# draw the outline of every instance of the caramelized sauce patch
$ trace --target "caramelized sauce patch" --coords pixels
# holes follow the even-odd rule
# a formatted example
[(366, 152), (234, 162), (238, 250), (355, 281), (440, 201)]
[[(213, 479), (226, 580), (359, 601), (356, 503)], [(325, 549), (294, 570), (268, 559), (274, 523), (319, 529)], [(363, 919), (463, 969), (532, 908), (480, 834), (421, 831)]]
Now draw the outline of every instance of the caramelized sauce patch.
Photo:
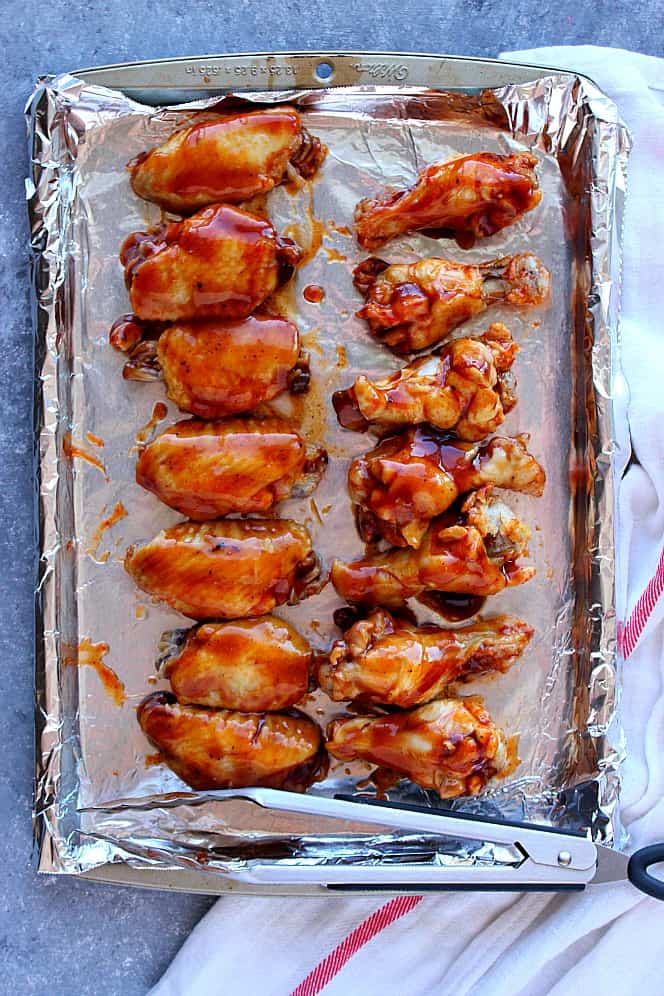
[(105, 465), (97, 456), (89, 451), (79, 442), (74, 440), (70, 432), (68, 432), (64, 435), (63, 442), (63, 453), (68, 459), (72, 459), (76, 458), (88, 463), (100, 472), (108, 483), (109, 480)]

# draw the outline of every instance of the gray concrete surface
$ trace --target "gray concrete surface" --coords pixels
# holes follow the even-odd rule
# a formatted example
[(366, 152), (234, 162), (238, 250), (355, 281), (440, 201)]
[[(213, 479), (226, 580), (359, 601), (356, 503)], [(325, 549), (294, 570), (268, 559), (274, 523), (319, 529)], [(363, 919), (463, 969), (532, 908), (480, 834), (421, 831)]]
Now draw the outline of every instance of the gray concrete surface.
[[(163, 971), (192, 927), (211, 904), (207, 898), (135, 891), (35, 876), (31, 845), (30, 808), (33, 755), (32, 710), (32, 592), (34, 573), (31, 411), (32, 387), (32, 341), (28, 296), (27, 236), (23, 182), (26, 166), (22, 108), (37, 75), (85, 65), (210, 52), (320, 48), (430, 51), (492, 56), (502, 49), (543, 45), (595, 43), (662, 55), (661, 0), (592, 2), (507, 0), (444, 0), (434, 5), (404, 0), (394, 6), (379, 0), (364, 0), (360, 7), (337, 0), (292, 0), (287, 4), (256, 0), (237, 0), (233, 3), (120, 0), (102, 3), (97, 0), (4, 0), (0, 5), (0, 50), (3, 56), (3, 104), (0, 119), (0, 227), (3, 249), (0, 276), (0, 519), (0, 744), (4, 744), (0, 769), (0, 812), (2, 816), (2, 859), (0, 865), (0, 994), (66, 996), (145, 994)], [(218, 993), (232, 992), (232, 980), (220, 981)]]

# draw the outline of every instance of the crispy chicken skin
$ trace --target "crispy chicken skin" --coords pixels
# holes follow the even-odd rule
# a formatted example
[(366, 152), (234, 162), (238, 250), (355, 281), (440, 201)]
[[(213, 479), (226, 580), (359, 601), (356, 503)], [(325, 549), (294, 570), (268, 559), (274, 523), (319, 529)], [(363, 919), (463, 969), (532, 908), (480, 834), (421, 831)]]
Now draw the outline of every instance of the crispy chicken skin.
[(269, 612), (277, 605), (306, 596), (320, 571), (307, 529), (291, 520), (266, 519), (262, 520), (222, 520), (204, 524), (182, 522), (161, 532), (147, 544), (128, 548), (124, 566), (139, 588), (187, 616), (200, 620), (255, 617)]
[(308, 642), (286, 622), (273, 616), (265, 616), (259, 619), (221, 623), (206, 623), (188, 632), (179, 653), (169, 659), (164, 669), (164, 676), (169, 679), (174, 693), (181, 704), (195, 704), (212, 708), (235, 709), (250, 712), (277, 711), (294, 706), (308, 691), (312, 652)]
[(131, 353), (122, 373), (126, 379), (144, 381), (163, 379), (169, 398), (183, 411), (209, 419), (214, 419), (247, 412), (289, 390), (294, 394), (308, 391), (310, 379), (308, 355), (301, 351), (298, 328), (286, 318), (258, 315), (235, 321), (214, 319), (165, 325), (142, 322), (133, 315), (127, 315), (114, 324), (110, 336), (111, 344), (120, 351)]
[(237, 319), (246, 317), (265, 301), (283, 279), (288, 277), (301, 258), (301, 251), (292, 240), (281, 238), (269, 221), (229, 205), (219, 204), (204, 209), (184, 221), (166, 223), (150, 231), (131, 233), (122, 245), (120, 255), (133, 312), (144, 321), (171, 321), (210, 318)]
[(439, 354), (421, 358), (381, 380), (372, 381), (362, 374), (349, 389), (335, 392), (333, 402), (339, 422), (346, 428), (361, 431), (373, 426), (390, 428), (427, 422), (438, 430), (453, 430), (462, 440), (475, 441), (482, 439), (497, 429), (516, 402), (516, 384), (511, 371), (518, 349), (507, 328), (496, 322), (479, 338), (459, 338), (443, 348)]
[(370, 257), (354, 269), (354, 282), (366, 297), (366, 304), (357, 312), (357, 316), (366, 320), (372, 333), (395, 352), (401, 354), (426, 348), (442, 340), (458, 326), (497, 303), (523, 307), (535, 307), (545, 303), (550, 293), (550, 273), (533, 253), (523, 253), (475, 265), (466, 265), (439, 258), (424, 258), (412, 263), (390, 264)]
[(315, 670), (319, 686), (335, 701), (350, 700), (409, 708), (443, 696), (449, 685), (462, 678), (474, 677), (491, 672), (506, 672), (522, 654), (533, 634), (532, 628), (518, 619), (507, 616), (498, 616), (456, 629), (446, 629), (431, 625), (417, 626), (394, 617), (382, 609), (376, 609), (365, 619), (357, 622), (344, 634), (344, 638), (334, 643), (327, 659), (323, 658)]
[(526, 448), (528, 437), (496, 437), (484, 445), (465, 443), (442, 435), (424, 425), (385, 439), (374, 449), (352, 461), (348, 477), (350, 498), (354, 503), (359, 530), (366, 543), (382, 537), (393, 545), (418, 547), (431, 519), (445, 512), (460, 495), (488, 484), (536, 496), (542, 495), (545, 481), (544, 470)]
[(311, 719), (297, 712), (284, 713), (241, 712), (222, 710), (211, 710), (178, 704), (173, 696), (163, 692), (155, 692), (144, 699), (137, 711), (138, 721), (145, 735), (158, 750), (166, 764), (186, 783), (196, 790), (208, 790), (260, 786), (303, 791), (315, 780), (324, 776), (327, 766), (320, 728)]
[(338, 560), (333, 561), (331, 579), (338, 594), (348, 602), (371, 605), (400, 606), (407, 598), (421, 596), (427, 592), (443, 592), (486, 596), (497, 593), (507, 587), (524, 583), (533, 576), (535, 569), (516, 565), (517, 558), (526, 554), (530, 531), (510, 510), (504, 503), (492, 497), (490, 487), (470, 494), (459, 511), (451, 510), (432, 521), (417, 550), (399, 549), (377, 554), (349, 563)]
[(306, 495), (315, 490), (327, 461), (327, 454), (322, 448), (306, 447), (304, 440), (288, 423), (278, 418), (257, 419), (244, 417), (213, 422), (192, 419), (179, 422), (165, 430), (142, 450), (136, 465), (136, 482), (153, 493), (163, 502), (191, 519), (203, 521), (234, 513), (260, 513), (269, 511), (274, 505), (293, 494)]
[(402, 234), (424, 229), (442, 230), (440, 234), (456, 234), (461, 245), (471, 245), (475, 239), (489, 236), (510, 225), (538, 205), (542, 197), (535, 171), (537, 160), (532, 154), (525, 152), (504, 155), (481, 152), (433, 164), (421, 171), (414, 187), (374, 199), (365, 199), (356, 206), (355, 223), (359, 245), (369, 251)]
[(286, 178), (289, 162), (306, 178), (313, 177), (326, 152), (320, 141), (302, 129), (299, 113), (293, 108), (287, 106), (230, 115), (217, 115), (174, 132), (162, 145), (140, 155), (127, 164), (133, 190), (140, 197), (158, 204), (166, 210), (180, 214), (187, 214), (213, 203), (237, 203), (268, 192)]
[(469, 697), (464, 699), (445, 699), (429, 703), (412, 710), (379, 717), (364, 716), (333, 720), (327, 730), (326, 748), (334, 758), (348, 762), (359, 758), (400, 773), (425, 789), (435, 790), (443, 798), (478, 794), (492, 777), (509, 766), (509, 752), (504, 735), (495, 725), (478, 697)]

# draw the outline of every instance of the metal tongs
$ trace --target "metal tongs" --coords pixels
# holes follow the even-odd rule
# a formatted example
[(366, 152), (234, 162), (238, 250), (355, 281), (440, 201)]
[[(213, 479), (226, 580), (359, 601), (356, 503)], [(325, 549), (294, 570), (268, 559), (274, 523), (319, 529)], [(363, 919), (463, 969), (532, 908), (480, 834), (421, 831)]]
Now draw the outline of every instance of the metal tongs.
[(582, 891), (587, 885), (628, 879), (638, 890), (664, 901), (664, 880), (649, 874), (648, 867), (664, 861), (664, 842), (643, 848), (631, 856), (595, 843), (582, 834), (538, 825), (494, 819), (372, 799), (341, 796), (330, 799), (264, 788), (247, 788), (215, 792), (215, 798), (246, 800), (266, 809), (352, 821), (355, 829), (358, 823), (463, 840), (480, 841), (509, 847), (521, 857), (509, 864), (479, 863), (472, 865), (435, 864), (424, 862), (321, 864), (252, 861), (246, 870), (231, 873), (229, 877), (260, 885), (317, 885), (331, 888), (382, 889), (396, 891), (443, 891), (447, 890), (508, 891)]

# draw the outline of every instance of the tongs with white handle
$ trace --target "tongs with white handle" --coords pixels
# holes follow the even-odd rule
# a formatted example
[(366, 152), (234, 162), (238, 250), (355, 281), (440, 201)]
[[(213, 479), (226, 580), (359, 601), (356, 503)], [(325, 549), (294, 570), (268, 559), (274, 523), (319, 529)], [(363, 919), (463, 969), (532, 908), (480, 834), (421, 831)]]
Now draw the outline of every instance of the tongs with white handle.
[(664, 861), (664, 843), (643, 848), (629, 858), (623, 853), (595, 843), (582, 834), (538, 825), (494, 819), (360, 797), (340, 796), (331, 799), (264, 788), (247, 788), (221, 791), (214, 795), (220, 799), (243, 799), (266, 809), (332, 818), (413, 833), (418, 833), (506, 846), (515, 850), (520, 857), (514, 863), (436, 864), (425, 862), (322, 864), (252, 861), (246, 869), (231, 873), (231, 877), (254, 884), (317, 885), (330, 887), (403, 890), (556, 891), (581, 891), (588, 885), (627, 879), (639, 890), (655, 898), (664, 900), (664, 881), (650, 874), (649, 867)]

